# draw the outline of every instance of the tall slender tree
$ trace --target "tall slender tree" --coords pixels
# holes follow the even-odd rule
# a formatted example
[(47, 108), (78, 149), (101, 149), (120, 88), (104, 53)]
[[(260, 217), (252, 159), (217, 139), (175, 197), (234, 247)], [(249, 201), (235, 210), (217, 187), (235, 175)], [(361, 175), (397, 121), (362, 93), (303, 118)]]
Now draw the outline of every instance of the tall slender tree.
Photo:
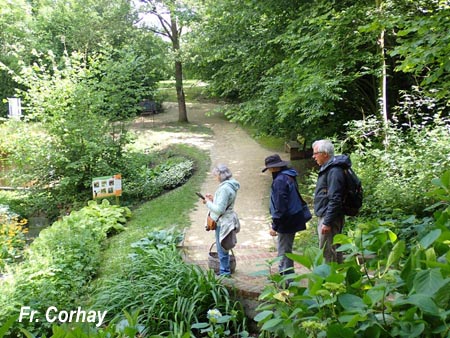
[(153, 16), (157, 21), (146, 25), (150, 30), (170, 40), (174, 57), (175, 84), (177, 95), (179, 118), (179, 122), (188, 122), (188, 120), (183, 82), (183, 68), (181, 48), (181, 38), (183, 27), (183, 19), (189, 11), (187, 7), (179, 1), (173, 0), (142, 0), (140, 1), (146, 5), (141, 7), (141, 9), (145, 14)]

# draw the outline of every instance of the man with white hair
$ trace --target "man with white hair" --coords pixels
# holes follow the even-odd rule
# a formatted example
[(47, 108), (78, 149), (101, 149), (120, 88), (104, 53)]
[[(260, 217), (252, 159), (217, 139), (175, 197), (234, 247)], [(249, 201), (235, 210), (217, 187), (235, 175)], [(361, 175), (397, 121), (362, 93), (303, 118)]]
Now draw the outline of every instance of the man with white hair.
[(313, 143), (313, 158), (320, 167), (319, 173), (314, 195), (314, 209), (315, 213), (318, 217), (318, 224), (319, 246), (323, 251), (326, 262), (334, 262), (343, 263), (343, 257), (342, 252), (336, 252), (337, 245), (333, 245), (334, 235), (342, 233), (345, 217), (343, 207), (343, 200), (346, 190), (346, 180), (344, 170), (351, 167), (351, 162), (349, 157), (345, 155), (334, 155), (334, 147), (330, 140), (319, 140)]

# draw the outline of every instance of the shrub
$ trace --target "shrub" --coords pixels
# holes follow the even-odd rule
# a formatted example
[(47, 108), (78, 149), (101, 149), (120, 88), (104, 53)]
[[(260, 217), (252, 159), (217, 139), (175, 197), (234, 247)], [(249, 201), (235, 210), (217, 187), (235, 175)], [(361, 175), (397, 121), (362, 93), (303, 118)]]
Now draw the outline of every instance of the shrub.
[(351, 155), (353, 166), (363, 182), (364, 192), (364, 202), (362, 214), (385, 217), (401, 214), (417, 214), (421, 216), (426, 214), (425, 208), (434, 202), (426, 193), (433, 178), (440, 177), (450, 165), (450, 141), (450, 122), (439, 119), (429, 124), (412, 125), (404, 130), (398, 127), (391, 126), (385, 130), (380, 122), (369, 119), (363, 123), (355, 122), (348, 140), (355, 141), (355, 150)]
[(146, 237), (133, 244), (133, 252), (122, 272), (102, 281), (93, 296), (93, 308), (108, 310), (109, 320), (115, 316), (120, 318), (124, 310), (131, 312), (140, 308), (139, 323), (145, 325), (145, 334), (171, 334), (178, 336), (189, 331), (192, 323), (204, 321), (208, 310), (212, 308), (217, 308), (224, 313), (229, 313), (234, 310), (240, 310), (238, 318), (242, 319), (242, 311), (238, 303), (232, 303), (228, 290), (216, 278), (212, 272), (205, 272), (198, 267), (184, 262), (176, 246), (181, 237), (172, 231), (151, 231)]
[[(59, 309), (73, 310), (84, 292), (84, 288), (95, 275), (99, 264), (101, 244), (109, 232), (123, 230), (123, 224), (130, 215), (129, 209), (111, 205), (105, 200), (100, 204), (91, 201), (88, 206), (61, 219), (42, 231), (39, 236), (29, 247), (25, 252), (24, 261), (8, 270), (6, 277), (0, 285), (0, 326), (4, 320), (17, 313), (22, 306), (28, 306), (42, 314), (51, 306), (55, 306)], [(22, 325), (34, 331), (41, 333), (50, 328), (51, 324), (43, 321), (31, 323), (16, 323), (15, 328)]]
[(163, 153), (158, 153), (151, 157), (148, 157), (148, 162), (143, 164), (136, 162), (139, 166), (135, 168), (134, 172), (130, 173), (131, 177), (125, 182), (124, 197), (129, 200), (133, 201), (138, 200), (149, 200), (156, 197), (166, 190), (172, 189), (182, 185), (191, 177), (194, 171), (194, 162), (183, 157), (171, 158), (173, 157), (166, 158), (167, 154)]
[(0, 272), (2, 271), (6, 264), (10, 264), (21, 258), (26, 244), (26, 238), (27, 228), (25, 227), (27, 223), (27, 219), (20, 219), (19, 215), (11, 212), (7, 206), (0, 205)]
[[(417, 236), (410, 239), (409, 245), (396, 234), (396, 221), (388, 222), (374, 220), (366, 222), (359, 222), (358, 227), (347, 236), (343, 234), (335, 236), (335, 243), (340, 244), (339, 250), (345, 252), (347, 256), (343, 264), (325, 264), (321, 251), (317, 248), (309, 248), (301, 255), (288, 254), (292, 259), (311, 270), (308, 274), (284, 276), (273, 275), (274, 284), (266, 287), (260, 297), (263, 302), (255, 319), (261, 327), (261, 331), (281, 338), (314, 336), (319, 337), (448, 337), (450, 330), (447, 323), (450, 319), (449, 287), (450, 283), (450, 246), (448, 240), (450, 233), (450, 171), (446, 171), (441, 178), (432, 181), (436, 188), (429, 192), (430, 197), (441, 201), (434, 207), (434, 222), (421, 224), (416, 228)], [(280, 288), (288, 278), (293, 280), (288, 289)]]

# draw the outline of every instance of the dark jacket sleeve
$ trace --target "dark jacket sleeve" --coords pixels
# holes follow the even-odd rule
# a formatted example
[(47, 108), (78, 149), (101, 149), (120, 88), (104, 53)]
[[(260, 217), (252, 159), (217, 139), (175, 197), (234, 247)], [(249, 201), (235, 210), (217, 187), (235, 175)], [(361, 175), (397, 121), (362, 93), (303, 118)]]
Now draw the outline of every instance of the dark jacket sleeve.
[(272, 216), (271, 214), (273, 223), (272, 227), (276, 232), (281, 223), (282, 218), (287, 214), (288, 210), (289, 187), (287, 181), (280, 179), (275, 179), (272, 186), (272, 194), (271, 194), (273, 209)]
[(339, 167), (331, 167), (327, 175), (327, 195), (328, 203), (326, 211), (324, 218), (323, 224), (328, 225), (332, 225), (335, 220), (343, 216), (343, 199), (345, 188), (345, 175), (343, 169)]

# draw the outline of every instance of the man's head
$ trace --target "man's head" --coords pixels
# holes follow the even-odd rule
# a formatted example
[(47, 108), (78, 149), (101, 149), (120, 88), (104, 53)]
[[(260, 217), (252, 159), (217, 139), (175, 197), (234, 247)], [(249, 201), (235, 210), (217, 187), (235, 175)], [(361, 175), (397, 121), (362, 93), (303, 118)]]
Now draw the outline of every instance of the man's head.
[(274, 154), (265, 158), (265, 168), (261, 171), (264, 172), (268, 169), (272, 172), (278, 171), (282, 168), (286, 167), (289, 163), (290, 162), (283, 161), (278, 154)]
[(319, 166), (321, 166), (330, 160), (334, 155), (334, 147), (330, 140), (318, 140), (313, 143), (313, 156), (312, 156)]

